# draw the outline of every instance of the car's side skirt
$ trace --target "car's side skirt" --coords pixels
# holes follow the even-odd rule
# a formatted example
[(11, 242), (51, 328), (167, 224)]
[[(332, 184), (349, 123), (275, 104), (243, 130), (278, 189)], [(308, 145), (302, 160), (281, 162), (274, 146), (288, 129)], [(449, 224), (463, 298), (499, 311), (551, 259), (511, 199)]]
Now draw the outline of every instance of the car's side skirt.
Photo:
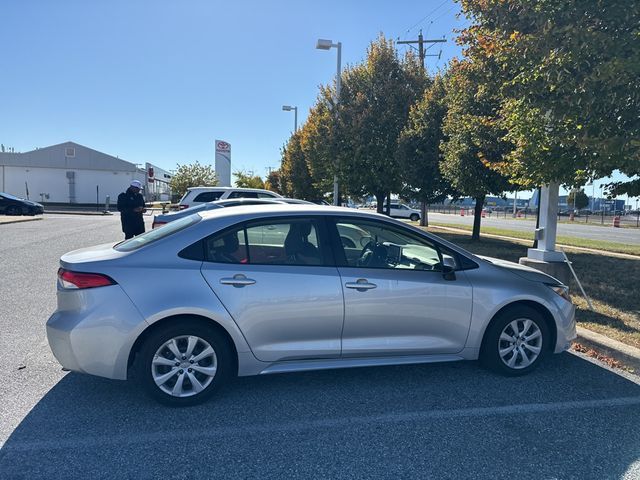
[(269, 374), (293, 372), (331, 369), (361, 367), (393, 365), (416, 364), (446, 362), (464, 360), (465, 358), (459, 355), (449, 354), (439, 354), (435, 355), (426, 355), (375, 357), (355, 358), (345, 358), (308, 360), (298, 361), (289, 361), (274, 363), (261, 371), (260, 374)]

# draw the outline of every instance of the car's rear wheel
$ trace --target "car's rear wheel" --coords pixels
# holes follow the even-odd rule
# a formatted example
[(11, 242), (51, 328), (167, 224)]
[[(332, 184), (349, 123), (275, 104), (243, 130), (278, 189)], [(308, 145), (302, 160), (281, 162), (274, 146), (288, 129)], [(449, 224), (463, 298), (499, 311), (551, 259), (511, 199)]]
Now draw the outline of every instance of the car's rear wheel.
[(411, 214), (410, 219), (411, 221), (415, 221), (414, 222), (419, 220), (419, 215), (417, 214)]
[(231, 373), (232, 359), (232, 351), (225, 338), (214, 329), (199, 321), (186, 321), (179, 324), (164, 327), (152, 333), (145, 341), (137, 358), (136, 377), (149, 395), (160, 402), (170, 406), (185, 406), (198, 404), (210, 398), (225, 382)]
[(537, 368), (546, 355), (550, 338), (549, 329), (541, 313), (525, 305), (503, 311), (489, 326), (484, 336), (480, 357), (481, 363), (486, 367), (497, 372), (510, 376), (517, 376), (526, 374)]

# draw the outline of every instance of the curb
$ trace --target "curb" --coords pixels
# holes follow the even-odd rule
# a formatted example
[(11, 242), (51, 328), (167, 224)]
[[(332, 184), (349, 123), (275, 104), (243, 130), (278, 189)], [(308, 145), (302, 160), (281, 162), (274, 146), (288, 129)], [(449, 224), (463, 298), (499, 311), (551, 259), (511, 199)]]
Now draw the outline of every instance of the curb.
[(637, 372), (640, 372), (640, 349), (623, 343), (587, 329), (583, 327), (577, 326), (577, 335), (576, 342), (599, 352), (614, 359)]
[(9, 219), (6, 219), (1, 216), (0, 217), (0, 225), (12, 224), (17, 223), (21, 223), (42, 220), (43, 216), (34, 217), (16, 218), (9, 217)]
[(112, 211), (107, 213), (100, 211), (102, 212), (90, 211), (69, 211), (49, 210), (45, 210), (44, 214), (63, 214), (76, 215), (99, 216), (104, 216), (113, 215)]

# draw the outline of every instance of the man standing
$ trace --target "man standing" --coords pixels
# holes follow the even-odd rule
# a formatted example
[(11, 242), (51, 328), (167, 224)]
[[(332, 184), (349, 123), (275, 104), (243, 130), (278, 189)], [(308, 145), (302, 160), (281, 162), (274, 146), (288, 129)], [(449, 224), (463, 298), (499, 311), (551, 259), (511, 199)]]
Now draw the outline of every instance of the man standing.
[(125, 235), (125, 240), (145, 232), (143, 214), (145, 211), (145, 202), (143, 197), (140, 193), (142, 186), (141, 182), (137, 180), (133, 180), (128, 189), (124, 192), (119, 194), (117, 204), (117, 208), (121, 213), (121, 219), (122, 229)]

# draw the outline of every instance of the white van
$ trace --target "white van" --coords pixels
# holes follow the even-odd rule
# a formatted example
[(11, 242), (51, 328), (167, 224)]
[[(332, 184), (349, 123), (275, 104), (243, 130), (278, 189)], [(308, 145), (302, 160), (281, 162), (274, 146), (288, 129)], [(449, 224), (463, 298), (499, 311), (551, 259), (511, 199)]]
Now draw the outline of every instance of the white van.
[(269, 190), (248, 188), (226, 187), (190, 187), (179, 202), (179, 209), (181, 210), (204, 203), (218, 200), (238, 198), (283, 198), (278, 194)]

